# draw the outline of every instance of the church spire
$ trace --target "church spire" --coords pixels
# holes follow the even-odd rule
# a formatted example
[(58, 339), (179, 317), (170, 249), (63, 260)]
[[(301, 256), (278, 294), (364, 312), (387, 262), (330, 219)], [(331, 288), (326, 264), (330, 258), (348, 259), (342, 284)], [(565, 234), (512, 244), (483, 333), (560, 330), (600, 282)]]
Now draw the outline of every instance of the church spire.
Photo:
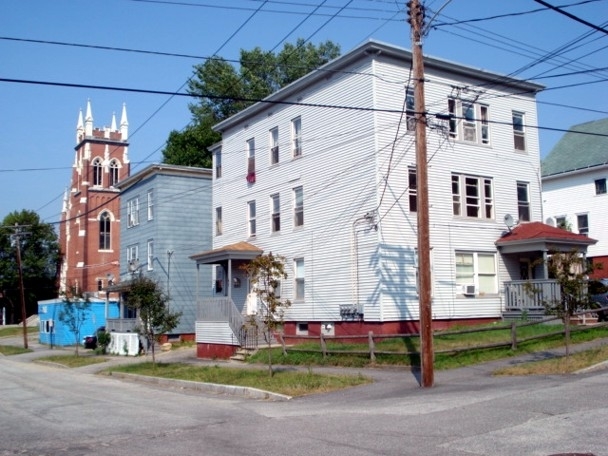
[(78, 119), (76, 133), (76, 143), (78, 144), (81, 140), (84, 134), (84, 125), (82, 109), (80, 109)]
[(87, 102), (86, 112), (85, 119), (85, 135), (88, 136), (92, 136), (93, 134), (93, 119), (90, 98)]
[(121, 137), (122, 140), (125, 141), (128, 139), (128, 123), (127, 116), (126, 105), (127, 104), (123, 103), (121, 119), (120, 125)]

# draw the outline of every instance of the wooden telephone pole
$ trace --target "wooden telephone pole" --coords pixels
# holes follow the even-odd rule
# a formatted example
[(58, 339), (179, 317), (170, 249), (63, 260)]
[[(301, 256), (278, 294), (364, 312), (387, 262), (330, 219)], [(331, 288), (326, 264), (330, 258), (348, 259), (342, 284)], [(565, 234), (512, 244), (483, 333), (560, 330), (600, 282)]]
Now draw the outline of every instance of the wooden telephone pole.
[(21, 228), (16, 222), (15, 227), (15, 234), (13, 235), (13, 239), (15, 243), (16, 249), (16, 259), (18, 268), (20, 296), (22, 317), (23, 331), (24, 348), (28, 349), (27, 318), (25, 299), (24, 293), (23, 272), (21, 257)]
[(412, 0), (407, 3), (409, 19), (412, 33), (412, 56), (416, 127), (415, 131), (416, 145), (417, 220), (418, 234), (419, 299), (419, 316), (420, 326), (419, 330), (421, 343), (421, 387), (432, 387), (434, 383), (432, 315), (431, 295), (430, 251), (429, 218), (428, 179), (427, 166), (427, 145), (426, 132), (427, 124), (424, 88), (424, 66), (422, 50), (422, 40), (424, 21), (424, 9), (421, 5), (419, 0)]

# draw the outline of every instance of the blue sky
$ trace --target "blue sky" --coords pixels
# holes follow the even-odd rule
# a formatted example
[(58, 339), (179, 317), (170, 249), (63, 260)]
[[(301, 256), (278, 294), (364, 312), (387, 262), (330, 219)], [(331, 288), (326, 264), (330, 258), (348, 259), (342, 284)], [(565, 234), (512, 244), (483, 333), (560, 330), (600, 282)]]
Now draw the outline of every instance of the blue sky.
[[(238, 59), (239, 50), (259, 46), (265, 50), (282, 48), (282, 42), (293, 42), (300, 37), (315, 43), (331, 39), (345, 52), (371, 38), (410, 49), (409, 27), (405, 24), (404, 1), (386, 0), (125, 0), (84, 1), (80, 0), (1, 0), (0, 9), (0, 221), (11, 211), (25, 209), (37, 211), (45, 222), (54, 223), (60, 219), (62, 195), (69, 183), (74, 155), (75, 131), (79, 111), (91, 100), (95, 126), (109, 126), (114, 112), (119, 122), (122, 105), (126, 103), (130, 128), (130, 157), (134, 173), (150, 163), (160, 161), (163, 146), (171, 130), (180, 130), (190, 121), (189, 98), (111, 90), (66, 87), (40, 84), (44, 82), (174, 92), (182, 92), (195, 64), (216, 53), (227, 59)], [(546, 129), (566, 129), (575, 124), (608, 117), (608, 71), (592, 71), (606, 67), (608, 60), (608, 35), (540, 5), (532, 0), (426, 0), (427, 13), (430, 17), (439, 10), (423, 46), (426, 54), (478, 68), (533, 80), (548, 87), (538, 98), (541, 152), (546, 155), (563, 133)], [(554, 6), (570, 5), (563, 10), (600, 27), (608, 27), (608, 0), (548, 0)], [(188, 55), (180, 57), (73, 46), (82, 45)], [(27, 83), (5, 82), (9, 79), (31, 81)], [(576, 71), (580, 74), (546, 78)], [(538, 60), (544, 60), (528, 69), (523, 68)], [(454, 23), (475, 19), (483, 20), (458, 24)], [(546, 58), (551, 51), (557, 51), (553, 58)]]

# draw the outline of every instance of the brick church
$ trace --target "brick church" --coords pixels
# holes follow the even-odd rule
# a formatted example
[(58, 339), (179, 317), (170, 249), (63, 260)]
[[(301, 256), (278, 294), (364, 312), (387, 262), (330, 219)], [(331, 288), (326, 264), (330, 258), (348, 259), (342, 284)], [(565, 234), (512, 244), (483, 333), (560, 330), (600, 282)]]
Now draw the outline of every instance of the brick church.
[(130, 164), (128, 156), (128, 125), (126, 108), (123, 104), (120, 125), (116, 125), (116, 118), (113, 113), (110, 127), (94, 127), (91, 104), (88, 100), (84, 117), (81, 109), (78, 118), (74, 161), (72, 167), (71, 183), (64, 196), (60, 228), (60, 246), (63, 257), (60, 278), (60, 291), (71, 289), (94, 296), (106, 297), (98, 293), (119, 278), (120, 240), (120, 193), (114, 184), (130, 175)]

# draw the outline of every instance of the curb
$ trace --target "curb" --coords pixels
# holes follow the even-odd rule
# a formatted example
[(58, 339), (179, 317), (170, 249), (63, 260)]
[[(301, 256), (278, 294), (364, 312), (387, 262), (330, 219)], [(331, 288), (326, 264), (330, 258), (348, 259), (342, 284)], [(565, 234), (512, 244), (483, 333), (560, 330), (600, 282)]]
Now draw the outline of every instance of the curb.
[(171, 387), (188, 390), (199, 391), (242, 397), (251, 399), (277, 401), (287, 401), (292, 399), (292, 397), (255, 388), (249, 387), (208, 383), (183, 380), (168, 379), (118, 372), (110, 372), (107, 375), (115, 378), (167, 387)]

